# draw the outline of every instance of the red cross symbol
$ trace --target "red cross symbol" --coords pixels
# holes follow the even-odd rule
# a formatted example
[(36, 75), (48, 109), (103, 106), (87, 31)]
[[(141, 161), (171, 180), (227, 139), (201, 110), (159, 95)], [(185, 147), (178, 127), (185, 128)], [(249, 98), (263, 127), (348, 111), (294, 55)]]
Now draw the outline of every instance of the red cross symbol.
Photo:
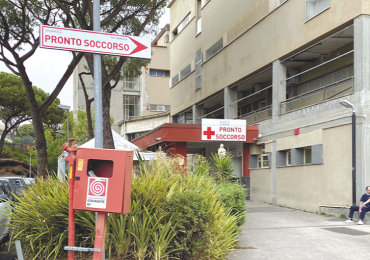
[(203, 131), (203, 135), (207, 135), (207, 139), (211, 139), (212, 135), (215, 135), (215, 131), (212, 131), (211, 127), (207, 127), (207, 131)]

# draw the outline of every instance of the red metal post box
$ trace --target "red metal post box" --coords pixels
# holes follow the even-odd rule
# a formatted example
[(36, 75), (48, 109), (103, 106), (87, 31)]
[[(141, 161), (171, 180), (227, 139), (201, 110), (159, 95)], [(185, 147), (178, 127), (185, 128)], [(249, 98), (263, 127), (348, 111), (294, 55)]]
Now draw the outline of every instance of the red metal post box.
[(73, 209), (102, 212), (124, 214), (130, 212), (130, 206), (133, 162), (133, 151), (129, 151), (106, 149), (82, 148), (77, 148), (77, 155), (73, 199)]

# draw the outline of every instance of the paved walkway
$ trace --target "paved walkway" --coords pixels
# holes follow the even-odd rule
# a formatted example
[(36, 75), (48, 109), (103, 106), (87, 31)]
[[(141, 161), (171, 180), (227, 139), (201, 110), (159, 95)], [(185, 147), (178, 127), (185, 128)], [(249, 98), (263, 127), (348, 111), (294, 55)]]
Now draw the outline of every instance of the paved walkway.
[(356, 223), (346, 224), (343, 219), (332, 217), (327, 217), (312, 213), (264, 204), (253, 202), (247, 202), (247, 222), (242, 228), (239, 244), (242, 249), (236, 251), (234, 255), (229, 257), (229, 260), (272, 259), (277, 260), (302, 259), (306, 260), (313, 259), (334, 260), (347, 259), (353, 259), (362, 258), (363, 254), (367, 254), (370, 238), (370, 225), (356, 225)]

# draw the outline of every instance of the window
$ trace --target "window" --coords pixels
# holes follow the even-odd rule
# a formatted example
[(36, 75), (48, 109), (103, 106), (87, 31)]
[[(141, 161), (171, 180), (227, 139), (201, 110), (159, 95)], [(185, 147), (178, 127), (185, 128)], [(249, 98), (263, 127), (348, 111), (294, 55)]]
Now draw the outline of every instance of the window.
[(202, 0), (202, 6), (203, 6), (211, 0)]
[(124, 115), (124, 119), (129, 119), (133, 118), (141, 116), (140, 115), (140, 96), (126, 95), (124, 95), (123, 102)]
[(288, 0), (280, 0), (280, 5), (287, 1)]
[(201, 33), (201, 19), (200, 17), (197, 21), (197, 34), (196, 32), (197, 35)]
[(180, 76), (180, 80), (181, 80), (187, 76), (191, 73), (191, 64), (190, 64), (187, 66), (182, 70), (181, 69)]
[(286, 152), (286, 166), (291, 166), (291, 151), (290, 150)]
[(162, 76), (169, 77), (170, 75), (170, 71), (160, 70), (158, 70), (150, 69), (149, 75), (152, 76), (157, 76), (161, 77)]
[(311, 164), (312, 162), (312, 152), (311, 147), (307, 147), (309, 148), (304, 148), (304, 164)]
[(260, 101), (259, 104), (259, 108), (262, 108), (266, 106), (266, 101)]
[(321, 13), (323, 11), (330, 7), (330, 0), (306, 0), (306, 21)]
[(172, 86), (176, 85), (179, 81), (179, 74), (178, 74), (172, 78)]
[(258, 168), (269, 168), (269, 163), (268, 154), (261, 154), (263, 155), (258, 155)]
[(201, 68), (202, 64), (203, 56), (201, 52), (201, 49), (199, 49), (196, 51), (195, 60), (196, 64), (195, 65), (195, 69), (196, 73), (195, 77), (196, 83), (196, 90), (200, 88), (201, 88)]
[(176, 117), (176, 122), (179, 123), (191, 123), (193, 119), (193, 117), (192, 119), (193, 115), (192, 112), (186, 112), (181, 114), (177, 116)]
[(220, 51), (223, 47), (223, 38), (222, 38), (219, 40), (207, 50), (206, 51), (206, 58), (207, 60)]
[(127, 140), (130, 141), (134, 140), (135, 139), (145, 135), (148, 131), (144, 132), (130, 133), (127, 134)]
[(191, 16), (190, 12), (184, 19), (173, 32), (173, 36), (176, 37), (185, 27), (190, 21), (190, 14)]
[(140, 91), (140, 77), (126, 77), (124, 81), (124, 91)]

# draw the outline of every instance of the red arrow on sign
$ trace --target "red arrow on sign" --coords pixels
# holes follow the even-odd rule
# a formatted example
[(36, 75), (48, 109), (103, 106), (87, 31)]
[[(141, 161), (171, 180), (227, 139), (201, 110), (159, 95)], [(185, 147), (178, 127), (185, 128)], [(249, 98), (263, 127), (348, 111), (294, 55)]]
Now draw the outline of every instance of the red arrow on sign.
[(131, 41), (135, 43), (138, 46), (128, 55), (131, 55), (140, 51), (147, 49), (148, 47), (135, 40), (130, 37), (128, 37)]

